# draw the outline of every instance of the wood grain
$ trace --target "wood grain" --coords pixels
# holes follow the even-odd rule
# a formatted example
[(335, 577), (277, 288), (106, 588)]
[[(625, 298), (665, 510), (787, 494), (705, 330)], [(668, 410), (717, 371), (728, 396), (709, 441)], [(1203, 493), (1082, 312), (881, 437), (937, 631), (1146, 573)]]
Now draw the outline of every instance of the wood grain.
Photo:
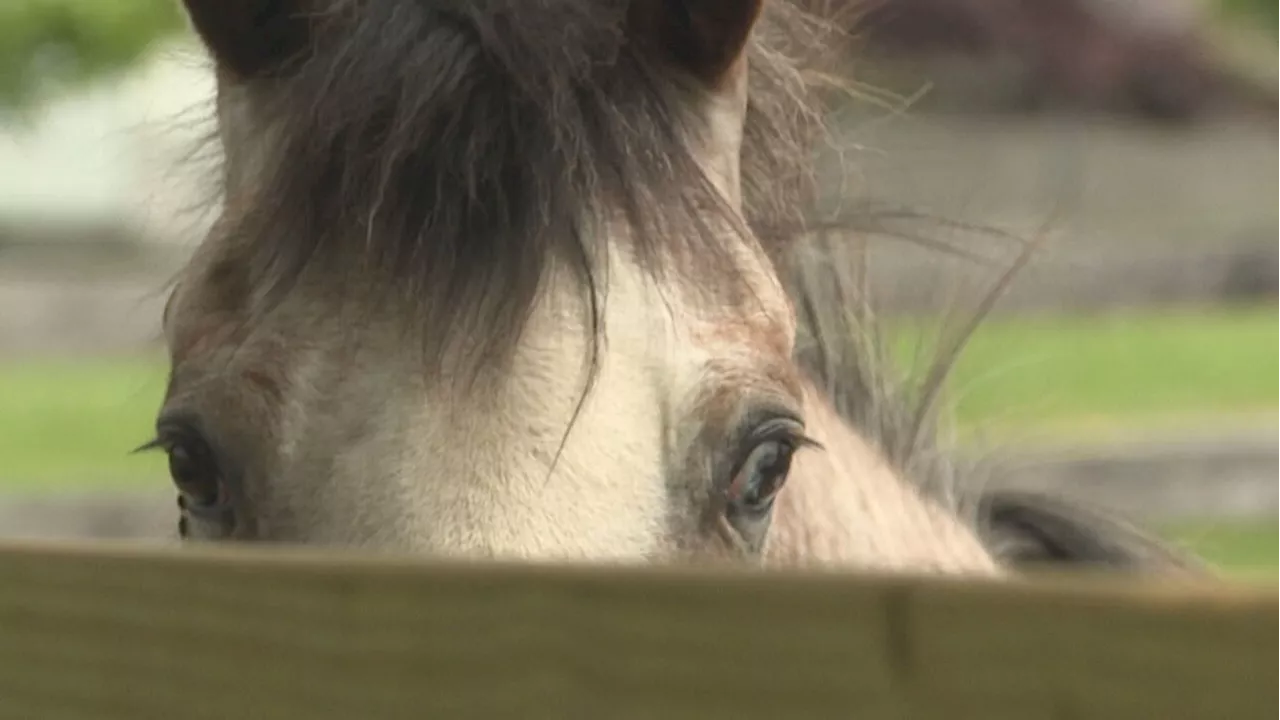
[(188, 549), (29, 544), (0, 546), (0, 719), (333, 718), (947, 718), (1273, 718), (1277, 710), (1277, 593), (1263, 588), (1122, 582), (1091, 578), (995, 583), (929, 578), (666, 569), (468, 565), (285, 550)]

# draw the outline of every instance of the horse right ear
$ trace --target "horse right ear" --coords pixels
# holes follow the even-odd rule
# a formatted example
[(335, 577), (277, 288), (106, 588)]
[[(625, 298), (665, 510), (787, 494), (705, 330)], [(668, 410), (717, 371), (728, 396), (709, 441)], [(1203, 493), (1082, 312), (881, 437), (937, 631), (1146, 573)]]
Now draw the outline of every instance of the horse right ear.
[(746, 52), (749, 36), (762, 11), (763, 0), (632, 0), (630, 7), (630, 33), (633, 39), (645, 43), (666, 61), (701, 81), (712, 89), (717, 89), (733, 76)]
[(249, 79), (272, 74), (304, 49), (308, 41), (311, 7), (315, 0), (182, 0), (195, 30), (219, 67), (240, 79)]

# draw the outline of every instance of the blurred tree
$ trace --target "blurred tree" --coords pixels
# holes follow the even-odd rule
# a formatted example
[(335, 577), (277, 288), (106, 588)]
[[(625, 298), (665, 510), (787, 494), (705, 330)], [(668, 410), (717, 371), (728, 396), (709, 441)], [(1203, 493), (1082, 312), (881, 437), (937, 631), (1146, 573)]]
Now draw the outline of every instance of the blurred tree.
[(156, 40), (182, 28), (182, 16), (178, 0), (0, 0), (0, 115), (18, 113), (52, 91), (123, 69), (139, 59)]
[[(183, 27), (179, 0), (0, 0), (0, 115), (22, 110), (51, 91), (122, 69), (139, 59), (154, 41)], [(1277, 0), (1217, 0), (1225, 13), (1243, 19), (1252, 24), (1267, 24), (1267, 32), (1275, 34), (1280, 15)], [(831, 6), (858, 0), (822, 0), (822, 5)]]
[(1278, 24), (1280, 24), (1280, 4), (1275, 0), (1221, 0), (1221, 5), (1226, 14), (1235, 16), (1246, 22), (1253, 23), (1265, 24), (1267, 31), (1274, 35), (1278, 34)]

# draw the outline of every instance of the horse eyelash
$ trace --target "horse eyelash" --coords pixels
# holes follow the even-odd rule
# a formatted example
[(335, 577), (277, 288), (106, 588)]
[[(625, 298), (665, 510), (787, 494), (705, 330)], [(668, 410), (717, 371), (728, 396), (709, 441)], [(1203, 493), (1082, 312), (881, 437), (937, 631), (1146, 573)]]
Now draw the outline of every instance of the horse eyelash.
[(800, 430), (789, 435), (786, 439), (791, 445), (793, 453), (805, 449), (810, 449), (820, 452), (826, 451), (825, 445), (813, 438), (805, 434)]
[(130, 451), (129, 454), (137, 454), (166, 449), (166, 444), (160, 437), (154, 437)]
[(813, 438), (803, 433), (798, 433), (793, 439), (796, 450), (808, 448), (819, 451), (826, 451), (825, 445)]
[(794, 451), (807, 448), (823, 451), (826, 449), (822, 443), (807, 435), (800, 427), (781, 427), (762, 434), (754, 439), (755, 443), (761, 442), (772, 439), (786, 442), (791, 445)]

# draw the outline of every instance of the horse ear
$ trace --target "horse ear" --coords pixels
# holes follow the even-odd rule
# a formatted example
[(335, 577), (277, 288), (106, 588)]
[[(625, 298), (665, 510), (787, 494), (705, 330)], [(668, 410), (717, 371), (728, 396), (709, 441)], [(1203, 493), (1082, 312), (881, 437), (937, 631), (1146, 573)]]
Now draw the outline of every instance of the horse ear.
[(979, 508), (979, 530), (987, 546), (998, 559), (1016, 570), (1038, 568), (1089, 567), (1116, 570), (1140, 574), (1155, 573), (1204, 573), (1208, 570), (1198, 559), (1142, 531), (1110, 513), (1080, 503), (1025, 491), (993, 490), (981, 497)]
[(718, 88), (730, 77), (744, 54), (750, 33), (761, 12), (763, 0), (633, 0), (631, 8), (631, 32), (635, 39), (648, 44), (667, 61), (713, 88)]
[(303, 49), (308, 41), (309, 22), (306, 16), (313, 0), (182, 0), (195, 30), (218, 65), (238, 78), (247, 79), (270, 74)]

